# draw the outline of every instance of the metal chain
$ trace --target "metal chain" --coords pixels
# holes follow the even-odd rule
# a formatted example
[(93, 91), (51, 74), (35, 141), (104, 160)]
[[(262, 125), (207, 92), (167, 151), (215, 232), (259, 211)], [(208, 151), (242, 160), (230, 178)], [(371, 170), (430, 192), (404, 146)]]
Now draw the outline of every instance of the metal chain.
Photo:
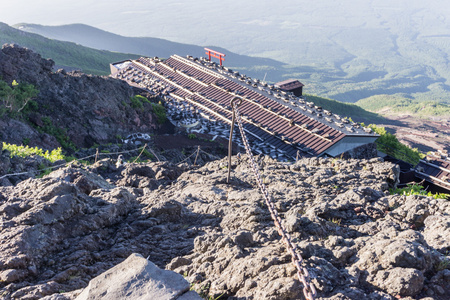
[(311, 300), (315, 299), (317, 293), (314, 285), (310, 283), (309, 273), (307, 269), (301, 266), (303, 259), (300, 254), (296, 251), (296, 247), (292, 242), (290, 235), (287, 232), (275, 208), (272, 200), (263, 182), (262, 182), (260, 173), (256, 164), (244, 131), (244, 130), (237, 105), (233, 98), (231, 105), (235, 113), (241, 135), (247, 154), (250, 159), (250, 164), (259, 187), (265, 199), (266, 204), (268, 207), (271, 215), (279, 234), (284, 242), (292, 258), (292, 261), (296, 268), (299, 281), (301, 281), (303, 285), (303, 293), (306, 299)]

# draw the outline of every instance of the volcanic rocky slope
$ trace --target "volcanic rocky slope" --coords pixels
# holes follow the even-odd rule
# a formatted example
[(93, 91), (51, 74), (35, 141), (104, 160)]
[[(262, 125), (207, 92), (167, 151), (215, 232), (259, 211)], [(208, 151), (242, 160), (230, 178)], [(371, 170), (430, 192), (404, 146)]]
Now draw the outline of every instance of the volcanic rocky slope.
[[(75, 165), (58, 170), (40, 179), (27, 179), (14, 186), (0, 187), (0, 296), (4, 299), (74, 299), (92, 278), (121, 262), (132, 253), (139, 253), (160, 267), (183, 274), (199, 292), (223, 299), (302, 299), (302, 287), (296, 277), (296, 271), (271, 219), (246, 160), (234, 157), (231, 184), (226, 184), (227, 166), (225, 159), (210, 162), (201, 167), (163, 163), (128, 164), (117, 168), (112, 160), (104, 159), (89, 167)], [(450, 271), (448, 266), (450, 245), (450, 201), (420, 196), (388, 195), (387, 190), (397, 179), (399, 170), (396, 166), (377, 160), (303, 159), (295, 163), (279, 163), (267, 157), (257, 157), (260, 171), (286, 227), (298, 247), (320, 298), (325, 299), (393, 299), (401, 297), (408, 299), (443, 299), (450, 294)]]
[(47, 149), (53, 149), (60, 146), (60, 141), (65, 141), (74, 148), (90, 147), (96, 144), (102, 144), (112, 142), (117, 142), (117, 137), (136, 132), (151, 132), (156, 130), (160, 127), (152, 110), (152, 105), (143, 102), (143, 109), (133, 106), (130, 100), (138, 91), (121, 81), (106, 77), (86, 75), (77, 71), (66, 73), (63, 69), (53, 73), (54, 62), (48, 59), (44, 59), (38, 54), (28, 49), (16, 45), (4, 44), (0, 52), (0, 78), (10, 84), (13, 80), (34, 85), (40, 91), (35, 101), (38, 106), (12, 119), (4, 115), (0, 121), (0, 139), (9, 143), (22, 144), (25, 139), (29, 141), (31, 146), (37, 146)]

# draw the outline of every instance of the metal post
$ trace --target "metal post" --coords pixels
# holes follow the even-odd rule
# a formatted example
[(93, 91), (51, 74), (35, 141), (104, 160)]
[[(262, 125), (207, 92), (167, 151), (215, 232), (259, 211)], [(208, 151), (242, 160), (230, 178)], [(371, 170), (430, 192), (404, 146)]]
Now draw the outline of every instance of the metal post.
[(232, 147), (232, 140), (234, 128), (235, 120), (235, 106), (234, 108), (235, 101), (240, 101), (236, 104), (237, 106), (241, 105), (242, 101), (242, 99), (238, 97), (234, 97), (230, 102), (231, 103), (232, 111), (232, 121), (231, 125), (229, 141), (228, 152), (228, 169), (227, 184), (231, 183), (230, 182), (231, 170), (231, 165)]
[(196, 163), (200, 150), (200, 146), (198, 146), (197, 153), (194, 161), (194, 165), (195, 167)]

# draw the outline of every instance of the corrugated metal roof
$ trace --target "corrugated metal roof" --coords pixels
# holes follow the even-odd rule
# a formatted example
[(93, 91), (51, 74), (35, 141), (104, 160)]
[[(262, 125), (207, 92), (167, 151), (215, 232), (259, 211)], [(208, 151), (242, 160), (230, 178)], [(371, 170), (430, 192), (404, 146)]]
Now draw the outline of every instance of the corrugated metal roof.
[(433, 156), (427, 156), (425, 160), (420, 160), (419, 164), (415, 167), (416, 176), (427, 181), (446, 189), (450, 191), (450, 161), (448, 160)]
[(230, 102), (236, 95), (243, 99), (240, 109), (245, 128), (253, 134), (285, 151), (291, 156), (295, 156), (296, 150), (299, 149), (312, 155), (320, 155), (337, 143), (346, 136), (345, 131), (351, 132), (351, 136), (370, 136), (376, 138), (376, 135), (365, 132), (356, 124), (350, 124), (347, 120), (323, 110), (312, 103), (256, 80), (223, 67), (211, 62), (190, 57), (186, 58), (175, 55), (164, 61), (158, 59), (142, 58), (134, 61), (121, 71), (114, 74), (115, 77), (157, 93), (164, 93), (188, 101), (193, 105), (225, 121), (231, 122), (231, 109)]

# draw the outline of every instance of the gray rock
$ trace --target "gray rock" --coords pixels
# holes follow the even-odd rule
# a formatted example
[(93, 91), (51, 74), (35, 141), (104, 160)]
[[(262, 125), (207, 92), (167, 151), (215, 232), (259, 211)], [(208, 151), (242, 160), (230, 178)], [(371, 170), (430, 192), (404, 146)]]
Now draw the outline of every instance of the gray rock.
[(376, 277), (373, 283), (380, 288), (385, 290), (389, 293), (394, 295), (407, 296), (413, 296), (422, 290), (424, 282), (424, 278), (423, 273), (415, 269), (409, 268), (394, 268), (388, 271), (382, 271), (378, 272)]
[[(133, 164), (117, 168), (107, 160), (100, 161), (91, 168), (82, 169), (75, 167), (60, 170), (40, 179), (26, 180), (13, 187), (0, 187), (0, 231), (6, 242), (0, 245), (0, 272), (8, 282), (0, 283), (0, 293), (6, 300), (21, 298), (35, 299), (46, 297), (74, 299), (78, 290), (87, 286), (90, 279), (115, 266), (134, 253), (141, 253), (162, 269), (169, 269), (190, 279), (193, 289), (204, 297), (236, 299), (297, 299), (302, 297), (302, 285), (297, 278), (297, 272), (269, 214), (267, 207), (254, 183), (251, 170), (243, 161), (235, 166), (233, 184), (226, 185), (226, 159), (190, 169), (186, 167), (180, 168), (161, 163)], [(386, 195), (385, 187), (393, 173), (393, 165), (372, 160), (305, 159), (289, 166), (264, 157), (256, 157), (277, 210), (301, 256), (320, 297), (326, 299), (393, 299), (400, 294), (413, 298), (431, 297), (440, 300), (447, 294), (450, 279), (446, 256), (449, 206), (448, 201), (414, 196)], [(111, 173), (108, 181), (103, 179)]]
[(425, 241), (431, 246), (439, 251), (444, 254), (450, 252), (450, 215), (435, 215), (427, 217), (424, 223), (425, 227), (423, 234)]
[(190, 285), (181, 275), (171, 271), (159, 269), (156, 265), (144, 258), (138, 254), (132, 254), (123, 262), (93, 279), (89, 283), (89, 284), (75, 300), (101, 299), (110, 300), (123, 299), (131, 299), (135, 300), (142, 299), (165, 299), (169, 300), (174, 299), (181, 299), (188, 300), (201, 299), (197, 294), (197, 298), (192, 292), (187, 295), (182, 295), (189, 291)]

